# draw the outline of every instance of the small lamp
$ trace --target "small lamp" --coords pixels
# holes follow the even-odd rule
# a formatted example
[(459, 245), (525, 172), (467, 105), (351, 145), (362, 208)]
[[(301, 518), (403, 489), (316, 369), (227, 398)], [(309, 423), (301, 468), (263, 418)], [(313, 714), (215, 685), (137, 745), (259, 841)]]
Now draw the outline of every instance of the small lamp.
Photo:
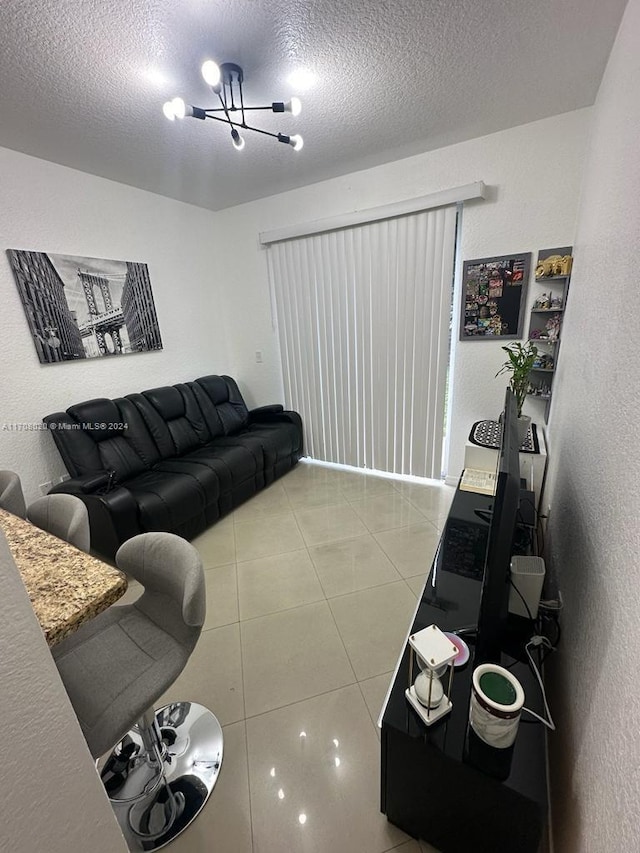
[[(434, 624), (409, 636), (410, 655), (409, 668), (409, 685), (405, 692), (407, 699), (426, 725), (431, 725), (450, 711), (452, 707), (450, 697), (453, 683), (454, 661), (460, 651), (452, 641)], [(420, 659), (424, 667), (416, 666), (416, 658)], [(416, 668), (421, 670), (414, 681), (414, 673)]]

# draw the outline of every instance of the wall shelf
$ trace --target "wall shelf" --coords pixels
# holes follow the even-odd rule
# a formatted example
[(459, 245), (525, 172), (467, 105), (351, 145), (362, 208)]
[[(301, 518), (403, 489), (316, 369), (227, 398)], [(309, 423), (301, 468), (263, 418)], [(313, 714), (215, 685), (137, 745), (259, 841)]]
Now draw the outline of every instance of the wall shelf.
[[(570, 274), (535, 277), (536, 293), (534, 303), (561, 303), (561, 307), (531, 307), (528, 335), (528, 340), (536, 346), (554, 348), (548, 352), (547, 358), (553, 361), (553, 368), (544, 367), (532, 368), (527, 399), (545, 401), (545, 421), (547, 420), (553, 391), (554, 376), (558, 362), (561, 327), (569, 290)], [(564, 247), (556, 249), (539, 250), (537, 266), (543, 264), (554, 255), (558, 255), (562, 258), (572, 254), (572, 247)], [(539, 335), (551, 332), (558, 336), (554, 338), (544, 337), (534, 337), (532, 333)], [(559, 268), (571, 269), (570, 263)], [(544, 363), (545, 355), (540, 359)]]

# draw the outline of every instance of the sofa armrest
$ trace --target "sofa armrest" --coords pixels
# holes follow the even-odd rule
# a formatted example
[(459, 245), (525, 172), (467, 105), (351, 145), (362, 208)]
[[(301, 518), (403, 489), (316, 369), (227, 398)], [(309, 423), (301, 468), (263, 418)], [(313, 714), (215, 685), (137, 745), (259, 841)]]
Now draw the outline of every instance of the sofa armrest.
[(271, 404), (249, 410), (248, 414), (249, 422), (254, 422), (264, 420), (264, 416), (266, 415), (283, 413), (284, 407), (280, 404)]
[(295, 448), (296, 458), (300, 459), (304, 451), (304, 441), (303, 426), (301, 416), (296, 411), (283, 410), (281, 406), (279, 411), (268, 411), (269, 407), (263, 407), (260, 409), (256, 409), (249, 412), (249, 428), (262, 425), (269, 426), (280, 424), (292, 424), (296, 429), (298, 436), (297, 447)]
[(98, 473), (76, 478), (69, 479), (57, 484), (50, 490), (49, 494), (62, 493), (78, 495), (102, 493), (110, 491), (113, 484), (113, 472), (105, 470)]
[[(55, 486), (50, 493), (67, 493), (75, 495), (84, 502), (88, 510), (91, 535), (91, 550), (103, 556), (113, 559), (120, 545), (128, 539), (142, 532), (138, 520), (138, 510), (136, 502), (128, 489), (118, 486), (108, 489), (111, 478), (110, 472), (106, 471), (96, 475), (67, 480)], [(96, 491), (89, 492), (89, 486), (96, 486)]]

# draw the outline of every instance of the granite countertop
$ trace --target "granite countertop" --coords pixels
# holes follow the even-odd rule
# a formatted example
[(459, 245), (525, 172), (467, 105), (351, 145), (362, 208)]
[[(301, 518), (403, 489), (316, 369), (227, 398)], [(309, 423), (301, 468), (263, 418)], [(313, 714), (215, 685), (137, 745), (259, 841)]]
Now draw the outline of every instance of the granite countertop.
[(38, 528), (21, 518), (0, 509), (0, 524), (49, 646), (53, 646), (72, 633), (83, 623), (106, 609), (123, 595), (127, 588), (127, 577), (115, 568)]

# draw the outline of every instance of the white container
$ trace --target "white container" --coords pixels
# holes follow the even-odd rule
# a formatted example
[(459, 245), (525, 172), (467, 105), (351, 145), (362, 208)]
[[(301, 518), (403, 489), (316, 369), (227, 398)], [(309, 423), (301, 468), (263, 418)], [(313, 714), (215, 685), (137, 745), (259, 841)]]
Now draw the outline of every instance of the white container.
[(513, 745), (516, 737), (522, 708), (524, 703), (524, 691), (519, 682), (509, 670), (494, 664), (484, 664), (477, 667), (473, 673), (469, 720), (472, 728), (479, 738), (490, 746), (499, 749), (505, 749)]
[(511, 562), (511, 582), (509, 598), (509, 612), (528, 618), (536, 619), (545, 576), (545, 564), (542, 558), (535, 556), (513, 556)]

